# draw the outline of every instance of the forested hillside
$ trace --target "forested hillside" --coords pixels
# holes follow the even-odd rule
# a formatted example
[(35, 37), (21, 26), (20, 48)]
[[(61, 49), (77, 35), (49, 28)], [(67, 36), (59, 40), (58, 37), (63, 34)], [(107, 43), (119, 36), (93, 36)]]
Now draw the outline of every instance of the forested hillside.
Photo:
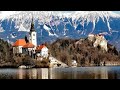
[(115, 47), (109, 44), (108, 44), (107, 48), (108, 46), (108, 51), (106, 52), (102, 50), (99, 46), (95, 48), (94, 46), (93, 48), (93, 42), (90, 42), (87, 38), (83, 39), (75, 40), (71, 39), (67, 39), (67, 38), (65, 39), (59, 39), (50, 45), (48, 45), (50, 53), (51, 53), (51, 55), (55, 57), (59, 60), (69, 65), (70, 67), (71, 65), (71, 60), (76, 60), (78, 64), (78, 66), (90, 66), (91, 64), (93, 65), (100, 66), (101, 63), (106, 63), (104, 62), (108, 61), (112, 62), (117, 61), (119, 62), (120, 60), (120, 56), (118, 52)]
[(13, 56), (12, 48), (11, 44), (8, 43), (8, 42), (1, 39), (0, 40), (0, 66), (4, 65), (8, 66), (14, 63)]

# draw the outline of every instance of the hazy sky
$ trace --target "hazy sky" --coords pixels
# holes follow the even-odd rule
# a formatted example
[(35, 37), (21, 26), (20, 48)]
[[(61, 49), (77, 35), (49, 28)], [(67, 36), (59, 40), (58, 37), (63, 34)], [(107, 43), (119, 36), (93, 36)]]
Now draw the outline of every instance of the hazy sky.
[(112, 11), (119, 14), (120, 14), (120, 11)]
[[(75, 11), (61, 11), (64, 12), (68, 12), (66, 13), (70, 12), (70, 13)], [(119, 14), (120, 14), (120, 11), (112, 11)], [(6, 12), (7, 14), (10, 13), (9, 14), (14, 12), (8, 12), (8, 13)], [(0, 13), (2, 12), (1, 10)]]
[[(112, 11), (119, 14), (120, 14), (120, 11)], [(63, 11), (66, 12), (75, 12), (73, 11)]]

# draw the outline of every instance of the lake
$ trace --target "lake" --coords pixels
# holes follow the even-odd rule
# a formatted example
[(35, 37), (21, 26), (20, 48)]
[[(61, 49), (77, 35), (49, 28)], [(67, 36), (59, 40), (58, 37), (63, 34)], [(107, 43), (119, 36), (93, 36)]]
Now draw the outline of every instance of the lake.
[(24, 69), (12, 69), (8, 68), (4, 69), (0, 69), (0, 79), (120, 79), (120, 66), (112, 66), (106, 67), (107, 66), (103, 67), (83, 67), (67, 68), (40, 68)]

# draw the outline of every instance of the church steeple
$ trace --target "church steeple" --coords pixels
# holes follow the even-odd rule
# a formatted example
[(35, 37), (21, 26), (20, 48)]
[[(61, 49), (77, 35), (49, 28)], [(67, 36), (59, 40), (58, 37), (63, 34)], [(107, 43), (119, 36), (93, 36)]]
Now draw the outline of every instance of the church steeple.
[(32, 16), (31, 26), (30, 31), (31, 32), (35, 31), (34, 27), (33, 18)]
[(31, 28), (30, 26), (29, 38), (29, 42), (30, 42), (36, 46), (37, 46), (37, 33), (34, 28), (33, 18), (32, 16)]

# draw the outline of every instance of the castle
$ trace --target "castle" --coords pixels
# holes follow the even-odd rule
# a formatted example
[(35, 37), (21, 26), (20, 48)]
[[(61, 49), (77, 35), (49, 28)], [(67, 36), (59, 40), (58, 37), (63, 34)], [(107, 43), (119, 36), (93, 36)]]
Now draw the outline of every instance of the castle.
[(37, 33), (34, 28), (33, 17), (32, 19), (31, 26), (28, 39), (27, 41), (27, 37), (24, 39), (19, 39), (15, 41), (17, 42), (13, 43), (13, 53), (16, 54), (27, 54), (34, 58), (38, 57), (42, 57), (47, 58), (48, 56), (48, 49), (44, 44), (40, 45), (37, 45)]
[(100, 46), (103, 51), (108, 51), (107, 42), (108, 41), (104, 38), (103, 34), (99, 34), (95, 35), (93, 34), (89, 34), (88, 36), (88, 40), (92, 41), (93, 43), (94, 41), (93, 46), (95, 47)]

